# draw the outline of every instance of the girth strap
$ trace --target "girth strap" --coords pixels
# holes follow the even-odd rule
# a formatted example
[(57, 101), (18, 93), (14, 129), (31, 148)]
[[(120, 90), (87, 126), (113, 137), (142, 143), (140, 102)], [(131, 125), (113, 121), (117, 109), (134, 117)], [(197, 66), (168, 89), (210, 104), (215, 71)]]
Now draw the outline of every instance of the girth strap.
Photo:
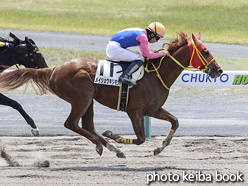
[(126, 111), (127, 105), (128, 104), (129, 90), (128, 85), (123, 83), (119, 88), (119, 93), (117, 107), (117, 111), (121, 110), (122, 111)]

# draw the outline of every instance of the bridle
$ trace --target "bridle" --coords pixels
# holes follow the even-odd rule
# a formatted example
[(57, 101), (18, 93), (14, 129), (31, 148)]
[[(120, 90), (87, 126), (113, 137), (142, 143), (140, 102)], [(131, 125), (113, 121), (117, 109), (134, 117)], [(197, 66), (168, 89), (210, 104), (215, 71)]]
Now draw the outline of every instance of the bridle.
[[(23, 60), (23, 62), (25, 58), (28, 57), (30, 62), (33, 63), (34, 63), (35, 60), (33, 54), (33, 50), (31, 49), (27, 46), (28, 51), (26, 55), (25, 53), (25, 56)], [(25, 64), (17, 63), (13, 54), (13, 49), (15, 48), (10, 48), (11, 55), (13, 60), (16, 67), (17, 68), (19, 69), (19, 66), (17, 65), (23, 65)], [(38, 64), (37, 66), (34, 68), (38, 68)]]
[[(201, 53), (203, 49), (206, 49), (205, 45), (200, 41), (199, 42), (197, 46), (193, 40), (189, 42), (188, 43), (188, 44), (190, 55), (191, 56), (190, 59), (189, 67), (198, 69), (203, 71), (204, 72), (208, 69), (208, 65), (212, 63), (215, 59), (210, 53), (210, 56), (206, 59)], [(197, 59), (201, 61), (198, 63), (202, 63), (200, 64), (193, 64), (193, 59)], [(201, 50), (201, 51), (197, 48), (199, 47)], [(194, 57), (196, 56), (197, 58)]]
[[(34, 60), (33, 52), (34, 50), (29, 48), (27, 45), (28, 51), (28, 53), (24, 56), (29, 58), (31, 63), (34, 63), (35, 59)], [(38, 64), (37, 66), (34, 68), (38, 68)]]
[(14, 56), (13, 53), (12, 49), (14, 48), (11, 48), (10, 50), (11, 56), (13, 60), (16, 67), (17, 68), (19, 69), (19, 66), (18, 66)]
[[(185, 69), (190, 70), (207, 72), (205, 71), (208, 69), (208, 65), (212, 63), (215, 60), (213, 56), (211, 54), (206, 60), (205, 58), (201, 53), (201, 52), (204, 48), (201, 49), (201, 51), (197, 48), (200, 46), (202, 46), (206, 48), (204, 44), (203, 43), (199, 41), (198, 45), (197, 46), (193, 40), (189, 42), (188, 41), (188, 46), (190, 54), (190, 59), (189, 66), (187, 67), (184, 66), (177, 60), (172, 56), (169, 54), (168, 56), (178, 65), (185, 70)], [(161, 64), (163, 60), (166, 56), (163, 56), (160, 60), (159, 66), (157, 67), (155, 66), (153, 62), (151, 62), (152, 66), (153, 66), (154, 70), (149, 70), (148, 67), (148, 63), (146, 64), (145, 69), (145, 70), (147, 73), (152, 72), (156, 72), (156, 75), (159, 79), (165, 88), (168, 90), (170, 89), (164, 82), (158, 71), (158, 70), (161, 66)], [(199, 65), (194, 63), (197, 58), (201, 63), (202, 65), (200, 66), (196, 66)], [(158, 51), (164, 50), (166, 49), (161, 49)]]

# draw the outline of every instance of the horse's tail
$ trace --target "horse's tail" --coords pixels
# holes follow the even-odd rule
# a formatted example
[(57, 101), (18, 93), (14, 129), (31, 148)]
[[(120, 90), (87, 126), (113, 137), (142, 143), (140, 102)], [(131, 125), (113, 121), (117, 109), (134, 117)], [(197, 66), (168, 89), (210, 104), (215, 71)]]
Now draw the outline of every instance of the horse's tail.
[(45, 94), (48, 91), (52, 92), (49, 82), (49, 77), (51, 76), (53, 69), (54, 68), (43, 68), (39, 69), (27, 68), (22, 68), (24, 69), (11, 70), (7, 70), (3, 71), (0, 75), (0, 88), (3, 88), (8, 90), (12, 90), (17, 88), (26, 83), (30, 81), (34, 82), (37, 86), (40, 92), (41, 93)]

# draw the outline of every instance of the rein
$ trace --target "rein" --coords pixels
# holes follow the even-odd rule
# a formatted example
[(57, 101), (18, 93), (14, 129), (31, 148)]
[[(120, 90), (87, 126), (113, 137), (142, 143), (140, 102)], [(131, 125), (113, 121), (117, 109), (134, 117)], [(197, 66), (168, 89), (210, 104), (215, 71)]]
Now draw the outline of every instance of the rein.
[(167, 87), (167, 86), (164, 82), (158, 71), (158, 70), (160, 67), (162, 62), (165, 57), (166, 56), (163, 56), (160, 61), (160, 63), (158, 67), (156, 68), (154, 64), (155, 63), (151, 63), (154, 69), (155, 70), (148, 70), (148, 63), (146, 64), (145, 71), (149, 73), (149, 72), (153, 72), (156, 71), (156, 75), (159, 79), (164, 87), (168, 90), (171, 88)]
[[(192, 39), (193, 50), (192, 54), (190, 58), (190, 60), (189, 67), (186, 67), (181, 64), (181, 63), (172, 56), (169, 54), (168, 56), (178, 65), (185, 70), (186, 69), (193, 71), (201, 71), (205, 72), (208, 67), (208, 65), (214, 61), (214, 58), (213, 58), (208, 62), (201, 53), (198, 49), (193, 40)], [(159, 65), (156, 69), (156, 67), (153, 62), (151, 62), (152, 66), (153, 66), (154, 70), (149, 70), (148, 67), (149, 64), (147, 63), (145, 67), (145, 71), (148, 73), (152, 72), (156, 72), (156, 75), (161, 82), (164, 87), (168, 90), (170, 90), (170, 89), (164, 82), (158, 71), (161, 66), (161, 64), (165, 56), (163, 56), (160, 60)], [(198, 57), (202, 63), (204, 67), (205, 68), (199, 69), (195, 69), (192, 65), (193, 58), (196, 53)], [(161, 49), (157, 51), (165, 50), (166, 49)]]
[[(29, 57), (30, 60), (33, 64), (35, 60), (34, 59), (33, 52), (32, 54), (33, 50), (28, 47), (28, 52), (25, 56)], [(38, 68), (38, 66), (37, 66), (34, 68)]]
[[(34, 63), (35, 60), (34, 59), (33, 53), (31, 52), (33, 52), (32, 49), (31, 49), (27, 47), (28, 48), (27, 51), (28, 51), (23, 60), (25, 59), (25, 57), (28, 57), (30, 62), (33, 63)], [(19, 66), (22, 65), (24, 65), (19, 63), (20, 64), (18, 64), (15, 59), (13, 53), (12, 49), (10, 49), (12, 58), (13, 58), (16, 68), (19, 69)], [(34, 68), (39, 68), (37, 66)]]

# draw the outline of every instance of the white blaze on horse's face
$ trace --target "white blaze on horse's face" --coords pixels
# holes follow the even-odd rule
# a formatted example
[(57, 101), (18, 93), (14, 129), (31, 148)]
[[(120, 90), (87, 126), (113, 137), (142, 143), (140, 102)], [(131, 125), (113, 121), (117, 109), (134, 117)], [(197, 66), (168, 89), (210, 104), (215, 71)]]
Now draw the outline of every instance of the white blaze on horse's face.
[(200, 31), (197, 37), (197, 39), (192, 33), (192, 38), (193, 38), (192, 42), (190, 42), (188, 43), (190, 54), (190, 59), (191, 65), (195, 68), (201, 69), (204, 72), (208, 74), (212, 78), (216, 78), (220, 76), (223, 72), (223, 71), (220, 67), (215, 60), (213, 56), (205, 45), (199, 40), (201, 36), (201, 35)]

